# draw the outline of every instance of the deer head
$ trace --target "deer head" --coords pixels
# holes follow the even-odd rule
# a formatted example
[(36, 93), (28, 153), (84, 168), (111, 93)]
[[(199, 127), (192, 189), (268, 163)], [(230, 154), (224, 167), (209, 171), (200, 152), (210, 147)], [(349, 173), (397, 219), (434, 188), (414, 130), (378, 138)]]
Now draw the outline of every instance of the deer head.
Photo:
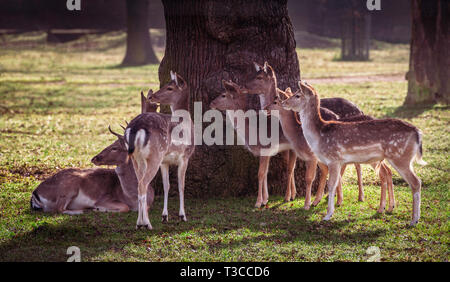
[(99, 154), (92, 158), (91, 162), (97, 165), (120, 165), (126, 162), (127, 157), (128, 153), (125, 145), (125, 141), (123, 136), (119, 134), (112, 131), (110, 127), (108, 127), (109, 131), (118, 138), (115, 142), (110, 145), (100, 152)]
[(147, 98), (145, 97), (143, 92), (141, 90), (141, 113), (150, 112), (156, 112), (158, 107), (159, 106), (155, 103), (152, 103), (149, 99), (149, 97), (151, 97), (153, 93), (153, 90), (151, 89), (148, 91)]
[(314, 108), (318, 106), (318, 97), (316, 92), (314, 88), (306, 83), (299, 81), (298, 83), (299, 89), (289, 98), (282, 102), (282, 105), (285, 109), (292, 110), (299, 112), (304, 108), (313, 106)]
[(254, 62), (254, 72), (250, 76), (246, 84), (244, 85), (245, 89), (242, 93), (249, 94), (261, 94), (266, 93), (269, 88), (273, 85), (276, 85), (276, 80), (275, 73), (272, 67), (266, 61), (263, 66), (259, 65), (258, 63)]
[(189, 94), (187, 82), (178, 74), (170, 71), (171, 81), (163, 86), (161, 89), (154, 93), (149, 96), (150, 102), (163, 104), (170, 105), (176, 108), (180, 108), (182, 106), (188, 106), (188, 96)]
[(244, 109), (246, 106), (246, 99), (245, 95), (242, 95), (239, 85), (231, 81), (222, 80), (222, 86), (226, 90), (217, 97), (209, 104), (212, 109), (225, 110), (233, 110)]
[(267, 110), (282, 110), (283, 108), (281, 104), (282, 102), (293, 95), (293, 94), (290, 87), (289, 87), (284, 91), (283, 91), (277, 88), (277, 90), (276, 88), (277, 94), (271, 103), (270, 103), (264, 108)]

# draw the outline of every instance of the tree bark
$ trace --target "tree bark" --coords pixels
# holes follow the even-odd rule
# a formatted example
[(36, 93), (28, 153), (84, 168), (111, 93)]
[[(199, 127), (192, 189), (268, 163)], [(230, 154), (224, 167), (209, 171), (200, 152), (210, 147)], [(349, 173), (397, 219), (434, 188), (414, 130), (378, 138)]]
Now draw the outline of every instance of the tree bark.
[(410, 69), (407, 75), (408, 83), (408, 93), (404, 104), (414, 104), (433, 103), (440, 102), (448, 104), (450, 101), (450, 41), (448, 26), (448, 20), (450, 1), (444, 0), (412, 0), (412, 34), (410, 50)]
[(134, 65), (155, 64), (160, 63), (153, 50), (148, 26), (148, 0), (126, 0), (127, 16), (127, 40), (126, 55), (121, 65)]
[[(295, 88), (300, 75), (292, 24), (288, 16), (286, 0), (257, 1), (253, 0), (228, 0), (224, 1), (204, 0), (163, 0), (166, 25), (166, 50), (159, 69), (159, 75), (161, 86), (170, 80), (169, 71), (173, 70), (185, 78), (190, 87), (192, 112), (194, 100), (202, 102), (203, 113), (209, 109), (209, 103), (223, 91), (220, 81), (230, 79), (239, 84), (243, 83), (251, 72), (254, 72), (253, 61), (262, 64), (266, 61), (275, 69), (278, 80), (278, 86), (283, 89), (288, 86)], [(187, 194), (196, 195), (218, 195), (237, 196), (247, 194), (256, 194), (257, 184), (258, 158), (253, 156), (240, 146), (202, 146), (196, 146), (196, 152), (190, 161), (186, 179)], [(286, 185), (285, 164), (280, 156), (275, 156), (271, 161), (268, 181), (271, 193), (280, 193), (285, 190)], [(298, 162), (296, 172), (297, 188), (303, 188), (304, 167)], [(249, 98), (251, 107), (258, 107), (259, 103), (256, 96)]]

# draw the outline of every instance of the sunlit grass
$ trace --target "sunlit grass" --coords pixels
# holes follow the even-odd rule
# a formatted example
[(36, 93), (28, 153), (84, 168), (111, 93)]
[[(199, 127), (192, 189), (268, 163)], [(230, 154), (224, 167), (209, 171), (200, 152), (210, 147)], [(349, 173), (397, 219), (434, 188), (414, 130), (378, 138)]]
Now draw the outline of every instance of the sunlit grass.
[[(281, 196), (271, 196), (268, 209), (253, 209), (255, 195), (239, 198), (220, 198), (186, 199), (187, 222), (178, 222), (177, 215), (178, 198), (171, 198), (169, 202), (170, 220), (168, 224), (159, 223), (163, 204), (159, 196), (149, 214), (154, 231), (134, 231), (137, 213), (117, 214), (90, 213), (78, 216), (54, 215), (30, 212), (29, 201), (31, 193), (44, 177), (66, 167), (91, 167), (90, 158), (115, 139), (107, 130), (108, 124), (116, 128), (139, 113), (139, 92), (150, 87), (156, 89), (158, 84), (157, 65), (128, 68), (118, 68), (125, 50), (123, 33), (110, 33), (99, 36), (91, 35), (71, 43), (47, 45), (41, 32), (7, 37), (7, 43), (0, 50), (0, 260), (42, 260), (65, 261), (67, 246), (80, 246), (83, 261), (363, 261), (367, 259), (366, 250), (369, 246), (379, 246), (382, 261), (447, 261), (449, 254), (449, 180), (450, 108), (441, 105), (412, 107), (401, 107), (406, 94), (406, 82), (383, 82), (319, 84), (315, 85), (323, 97), (343, 97), (353, 101), (366, 113), (378, 118), (397, 117), (413, 123), (423, 131), (424, 159), (429, 163), (426, 167), (414, 166), (423, 183), (422, 218), (417, 228), (407, 228), (411, 211), (411, 193), (405, 182), (394, 172), (394, 181), (397, 206), (392, 214), (376, 214), (379, 196), (378, 179), (368, 166), (364, 166), (363, 175), (365, 187), (366, 202), (357, 202), (357, 189), (354, 168), (349, 166), (344, 178), (344, 204), (337, 209), (332, 221), (324, 223), (320, 221), (326, 212), (326, 200), (308, 212), (302, 209), (304, 199), (300, 198), (290, 203), (283, 203)], [(404, 73), (408, 64), (408, 45), (380, 44), (379, 48), (371, 52), (372, 62), (342, 62), (337, 59), (339, 49), (299, 49), (302, 77), (318, 77)], [(186, 187), (187, 191), (196, 187)]]

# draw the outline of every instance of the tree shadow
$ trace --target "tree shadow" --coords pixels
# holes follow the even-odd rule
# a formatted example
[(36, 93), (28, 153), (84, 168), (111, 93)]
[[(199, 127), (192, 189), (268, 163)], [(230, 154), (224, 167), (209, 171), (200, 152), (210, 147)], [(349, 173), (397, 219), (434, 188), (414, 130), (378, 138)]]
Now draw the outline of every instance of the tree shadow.
[[(192, 233), (196, 236), (206, 237), (211, 234), (211, 228), (220, 235), (235, 232), (240, 229), (245, 228), (252, 231), (249, 236), (232, 238), (227, 242), (207, 241), (210, 251), (229, 249), (249, 244), (256, 244), (262, 240), (266, 240), (282, 244), (302, 241), (311, 244), (352, 244), (356, 242), (373, 242), (387, 230), (381, 228), (357, 232), (344, 228), (355, 221), (351, 219), (341, 220), (332, 220), (328, 222), (319, 222), (311, 220), (311, 215), (318, 212), (317, 208), (307, 211), (302, 208), (294, 208), (285, 210), (274, 207), (258, 210), (252, 208), (253, 198), (243, 201), (236, 205), (223, 204), (220, 200), (195, 199), (190, 201), (187, 209), (189, 222), (179, 222), (175, 213), (177, 203), (176, 199), (170, 199), (169, 204), (170, 223), (161, 224), (160, 215), (162, 209), (161, 198), (159, 200), (151, 210), (149, 214), (154, 230), (135, 230), (137, 212), (131, 212), (122, 214), (102, 213), (87, 213), (76, 216), (65, 216), (62, 221), (50, 224), (44, 223), (34, 227), (31, 231), (21, 233), (0, 243), (0, 261), (66, 261), (69, 256), (66, 253), (68, 247), (75, 246), (80, 248), (83, 261), (97, 260), (104, 252), (117, 252), (121, 253), (118, 259), (128, 257), (122, 253), (129, 246), (145, 247), (149, 239), (175, 236), (187, 232)], [(42, 222), (54, 221), (55, 215), (40, 213), (29, 211), (28, 217), (38, 216)], [(262, 233), (270, 233), (277, 230), (276, 234), (260, 235)], [(220, 205), (218, 210), (213, 209)]]
[(390, 109), (388, 109), (384, 117), (387, 118), (404, 118), (409, 119), (414, 118), (432, 109), (438, 111), (449, 111), (450, 107), (449, 105), (427, 104), (419, 105), (406, 105), (404, 104), (399, 107)]

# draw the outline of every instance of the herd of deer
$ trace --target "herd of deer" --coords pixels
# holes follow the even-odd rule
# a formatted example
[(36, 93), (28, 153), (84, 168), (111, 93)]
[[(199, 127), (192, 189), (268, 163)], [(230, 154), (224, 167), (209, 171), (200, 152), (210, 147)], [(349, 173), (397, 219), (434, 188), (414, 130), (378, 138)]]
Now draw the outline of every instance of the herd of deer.
[[(384, 162), (385, 158), (406, 181), (412, 189), (413, 201), (411, 226), (417, 224), (420, 216), (421, 182), (413, 170), (413, 161), (423, 165), (421, 132), (411, 124), (395, 119), (375, 119), (366, 115), (354, 104), (342, 98), (319, 99), (317, 92), (310, 84), (298, 81), (298, 89), (294, 94), (289, 87), (284, 91), (277, 88), (276, 74), (271, 66), (266, 63), (262, 65), (255, 63), (255, 72), (245, 84), (239, 85), (230, 81), (222, 81), (224, 92), (211, 102), (209, 107), (226, 112), (226, 116), (250, 152), (260, 158), (258, 177), (258, 195), (255, 207), (260, 207), (268, 202), (267, 176), (271, 157), (282, 152), (286, 161), (288, 179), (285, 197), (286, 202), (295, 199), (296, 193), (294, 171), (297, 157), (306, 163), (306, 192), (304, 208), (311, 208), (311, 189), (318, 165), (321, 171), (318, 190), (313, 205), (318, 205), (323, 196), (328, 174), (328, 209), (324, 220), (329, 220), (333, 216), (336, 192), (338, 206), (343, 202), (341, 179), (347, 164), (354, 164), (358, 175), (359, 200), (364, 201), (360, 164), (370, 164), (379, 175), (381, 186), (381, 194), (378, 212), (385, 212), (387, 188), (389, 199), (388, 212), (395, 208), (391, 169)], [(129, 210), (138, 210), (137, 228), (142, 227), (152, 229), (148, 216), (148, 209), (154, 200), (154, 191), (150, 183), (160, 168), (163, 182), (164, 194), (163, 222), (168, 220), (169, 165), (178, 166), (179, 217), (186, 222), (184, 203), (184, 182), (189, 159), (194, 151), (194, 142), (180, 142), (172, 138), (173, 131), (180, 126), (192, 133), (194, 126), (189, 115), (188, 122), (174, 122), (171, 115), (156, 112), (157, 104), (169, 105), (173, 113), (178, 110), (189, 111), (189, 88), (186, 81), (179, 75), (171, 72), (171, 81), (154, 93), (150, 90), (146, 98), (141, 92), (141, 113), (128, 124), (122, 136), (109, 129), (118, 139), (91, 160), (95, 165), (116, 165), (116, 169), (68, 169), (60, 171), (40, 184), (32, 193), (31, 204), (32, 209), (73, 214), (79, 214), (86, 210), (125, 212)], [(260, 152), (268, 147), (259, 143), (250, 145), (249, 138), (252, 124), (246, 118), (245, 131), (237, 130), (238, 122), (234, 116), (228, 116), (229, 110), (248, 110), (248, 95), (259, 95), (261, 110), (276, 110), (280, 114), (268, 117), (280, 120), (279, 145), (267, 155)]]

